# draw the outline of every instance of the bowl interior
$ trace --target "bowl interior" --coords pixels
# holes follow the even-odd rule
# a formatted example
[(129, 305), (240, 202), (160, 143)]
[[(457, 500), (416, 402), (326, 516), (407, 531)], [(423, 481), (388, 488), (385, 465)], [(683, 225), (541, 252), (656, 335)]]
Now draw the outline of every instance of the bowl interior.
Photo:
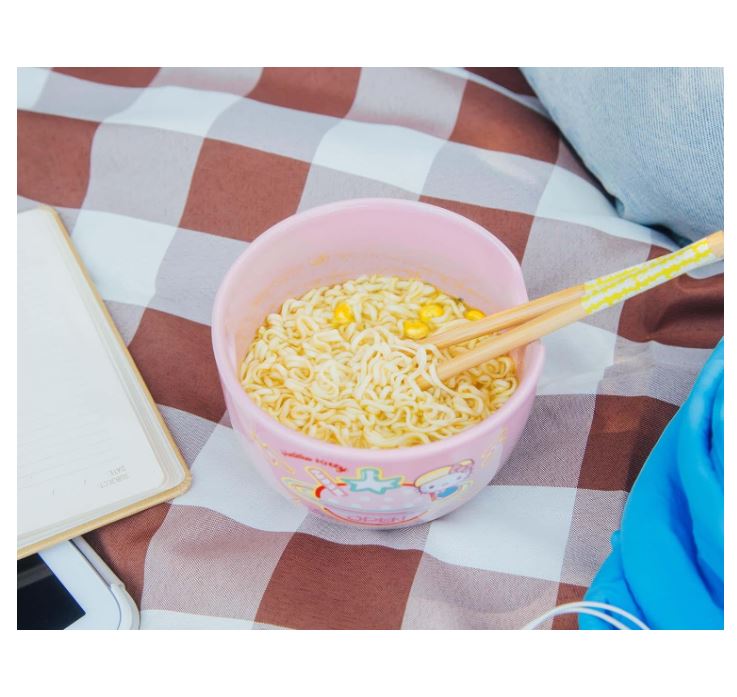
[[(366, 274), (380, 274), (420, 278), (488, 313), (525, 302), (527, 295), (519, 266), (507, 248), (480, 226), (438, 207), (402, 201), (365, 200), (317, 208), (284, 221), (256, 240), (236, 262), (224, 281), (216, 308), (213, 328), (222, 333), (229, 369), (235, 374), (258, 328), (268, 313), (277, 311), (286, 299), (299, 296), (313, 288), (340, 282)], [(522, 374), (523, 350), (514, 355)]]

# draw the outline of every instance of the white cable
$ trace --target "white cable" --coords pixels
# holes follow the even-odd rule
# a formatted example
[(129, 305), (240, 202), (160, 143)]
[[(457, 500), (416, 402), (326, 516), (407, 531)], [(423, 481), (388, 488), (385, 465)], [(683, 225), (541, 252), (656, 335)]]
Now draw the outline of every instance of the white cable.
[[(575, 612), (582, 611), (588, 608), (600, 608), (622, 616), (629, 620), (639, 628), (645, 630), (649, 630), (649, 627), (636, 617), (624, 610), (615, 606), (595, 601), (579, 601), (561, 605), (552, 609), (539, 618), (528, 624), (525, 628), (526, 629), (535, 627), (549, 618), (561, 614), (567, 614), (570, 612)], [(607, 615), (604, 620), (611, 624), (611, 620), (614, 619)], [(589, 611), (582, 614), (592, 614)], [(632, 629), (629, 627), (623, 627), (626, 629)], [(617, 624), (620, 623), (616, 620)]]
[(617, 620), (606, 614), (597, 610), (585, 608), (565, 609), (561, 610), (555, 608), (522, 628), (526, 630), (534, 629), (547, 620), (559, 615), (576, 613), (577, 614), (586, 614), (594, 616), (606, 622), (617, 629), (624, 630), (630, 630), (627, 626)]
[[(650, 628), (641, 620), (632, 614), (616, 606), (601, 602), (584, 600), (579, 602), (581, 606), (599, 608), (617, 614), (629, 620), (639, 628), (642, 630), (650, 630)], [(577, 603), (572, 603), (568, 605), (574, 605)]]
[(553, 608), (523, 627), (524, 631), (534, 629), (547, 620), (558, 615), (576, 613), (592, 615), (606, 622), (617, 629), (624, 630), (628, 630), (632, 629), (613, 617), (597, 610), (596, 608), (600, 608), (620, 615), (628, 619), (639, 628), (645, 630), (649, 629), (643, 622), (628, 612), (620, 608), (604, 603), (593, 601), (580, 601), (561, 605)]

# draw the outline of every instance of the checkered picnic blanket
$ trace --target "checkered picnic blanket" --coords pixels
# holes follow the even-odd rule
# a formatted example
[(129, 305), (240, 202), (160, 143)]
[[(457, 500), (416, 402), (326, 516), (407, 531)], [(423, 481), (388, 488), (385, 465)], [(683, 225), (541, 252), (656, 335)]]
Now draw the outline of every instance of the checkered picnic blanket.
[[(662, 234), (618, 218), (612, 205), (563, 140), (516, 69), (317, 69), (55, 68), (18, 71), (18, 182), (20, 210), (45, 202), (58, 210), (193, 473), (193, 487), (185, 495), (87, 535), (89, 540), (122, 579), (141, 608), (142, 627), (355, 628), (517, 628), (556, 604), (581, 598), (606, 554), (629, 490), (650, 449), (687, 394), (700, 368), (723, 332), (723, 276), (719, 271), (683, 277), (544, 338), (547, 360), (529, 423), (512, 455), (490, 486), (454, 513), (430, 523), (397, 531), (355, 530), (313, 517), (272, 491), (251, 468), (230, 427), (211, 350), (209, 321), (215, 292), (229, 265), (263, 230), (292, 213), (334, 200), (372, 196), (407, 198), (443, 206), (475, 220), (505, 242), (520, 261), (531, 298), (644, 260), (674, 247)], [(556, 618), (554, 628), (575, 628), (575, 617)]]

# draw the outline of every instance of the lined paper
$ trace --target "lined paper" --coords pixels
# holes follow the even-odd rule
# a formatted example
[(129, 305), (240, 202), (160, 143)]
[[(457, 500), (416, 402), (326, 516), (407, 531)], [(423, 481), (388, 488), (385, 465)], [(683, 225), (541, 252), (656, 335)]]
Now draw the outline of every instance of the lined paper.
[(18, 408), (18, 533), (19, 545), (111, 509), (160, 486), (166, 477), (119, 372), (94, 311), (94, 301), (72, 254), (50, 215), (43, 211), (34, 211), (18, 216), (19, 313), (18, 352), (19, 373)]

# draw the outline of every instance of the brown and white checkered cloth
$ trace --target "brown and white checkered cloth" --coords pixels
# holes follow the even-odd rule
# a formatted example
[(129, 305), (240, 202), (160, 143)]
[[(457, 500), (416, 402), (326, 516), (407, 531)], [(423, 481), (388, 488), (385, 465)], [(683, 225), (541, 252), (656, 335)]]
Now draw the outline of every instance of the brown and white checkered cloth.
[[(629, 489), (662, 430), (687, 395), (697, 373), (723, 332), (723, 276), (720, 271), (683, 277), (546, 337), (547, 360), (530, 421), (511, 458), (488, 488), (456, 512), (430, 523), (398, 531), (355, 530), (314, 518), (270, 490), (249, 465), (230, 428), (211, 351), (209, 322), (214, 294), (230, 263), (265, 229), (294, 212), (339, 199), (376, 196), (422, 200), (472, 218), (504, 241), (520, 260), (531, 298), (645, 260), (672, 247), (664, 235), (618, 218), (612, 205), (569, 149), (518, 71), (511, 69), (56, 69), (20, 69), (18, 83), (18, 185), (21, 210), (41, 202), (58, 208), (193, 473), (192, 489), (180, 498), (101, 529), (87, 537), (125, 583), (140, 607), (143, 628), (517, 628), (558, 603), (581, 598), (607, 553)], [(556, 629), (577, 626), (571, 616), (554, 620)]]

